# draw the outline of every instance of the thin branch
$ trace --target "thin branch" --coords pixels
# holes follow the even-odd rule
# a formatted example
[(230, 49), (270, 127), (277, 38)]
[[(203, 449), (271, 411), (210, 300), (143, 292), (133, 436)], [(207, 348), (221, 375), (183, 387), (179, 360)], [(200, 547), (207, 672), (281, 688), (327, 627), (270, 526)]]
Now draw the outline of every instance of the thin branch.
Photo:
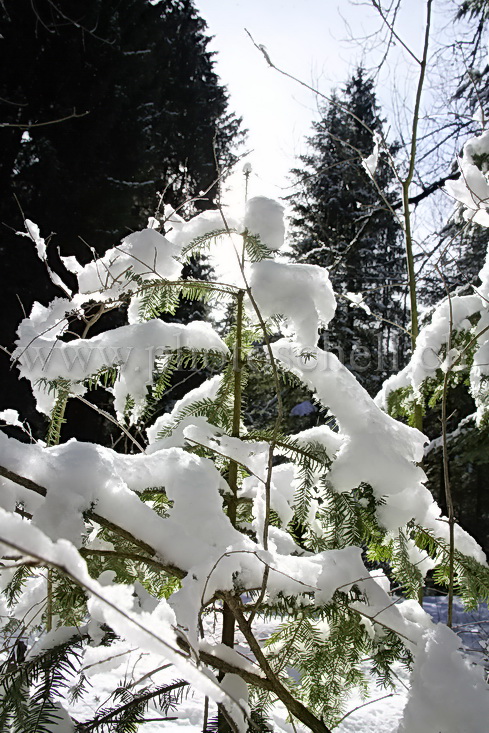
[(279, 73), (304, 87), (329, 103), (332, 104), (355, 120), (359, 125), (373, 135), (373, 130), (359, 117), (349, 109), (336, 100), (322, 93), (318, 90), (300, 79), (280, 68), (274, 64), (265, 48), (262, 44), (257, 44), (249, 31), (245, 27), (245, 31), (255, 47), (264, 57), (269, 66)]
[(402, 39), (395, 30), (394, 25), (390, 23), (381, 6), (378, 0), (371, 0), (371, 2), (374, 7), (378, 12), (381, 17), (384, 24), (389, 30), (391, 34), (400, 44), (407, 52), (413, 59), (418, 65), (422, 66), (422, 61), (416, 55)]
[(106, 550), (93, 549), (85, 547), (82, 547), (79, 551), (81, 556), (98, 556), (105, 557), (109, 559), (114, 558), (124, 559), (146, 564), (156, 568), (161, 571), (167, 572), (167, 566), (155, 559), (134, 553)]
[(28, 130), (34, 128), (42, 127), (61, 123), (67, 121), (71, 119), (75, 119), (82, 118), (91, 113), (88, 111), (81, 113), (76, 113), (76, 110), (73, 110), (73, 113), (67, 116), (52, 120), (44, 122), (34, 123), (10, 123), (0, 122), (0, 128), (16, 128), (24, 130)]
[[(418, 126), (419, 120), (421, 100), (427, 64), (431, 22), (431, 12), (432, 0), (427, 0), (427, 11), (423, 51), (417, 88), (412, 123), (411, 143), (408, 172), (406, 177), (402, 184), (405, 243), (408, 274), (411, 312), (411, 345), (414, 352), (419, 331), (416, 283), (413, 255), (413, 241), (411, 229), (411, 222), (409, 196), (410, 187), (414, 174), (416, 159)], [(414, 409), (414, 423), (416, 428), (422, 431), (423, 423), (421, 406), (416, 402)]]
[[(408, 203), (415, 206), (428, 197), (443, 187), (448, 180), (456, 180), (460, 175), (458, 171), (445, 176), (444, 176), (425, 187), (420, 193), (408, 198)], [(395, 210), (402, 208), (403, 204), (402, 200), (393, 203), (391, 207)]]
[(136, 446), (140, 452), (144, 453), (145, 449), (130, 432), (127, 428), (109, 413), (104, 410), (98, 406), (85, 399), (83, 396), (76, 394), (75, 397), (84, 404), (91, 408), (96, 412), (111, 422), (119, 428), (132, 442)]
[(389, 693), (382, 696), (358, 705), (354, 708), (342, 716), (336, 725), (338, 726), (347, 718), (354, 713), (363, 708), (370, 705), (374, 704), (383, 700), (394, 696), (399, 693)]

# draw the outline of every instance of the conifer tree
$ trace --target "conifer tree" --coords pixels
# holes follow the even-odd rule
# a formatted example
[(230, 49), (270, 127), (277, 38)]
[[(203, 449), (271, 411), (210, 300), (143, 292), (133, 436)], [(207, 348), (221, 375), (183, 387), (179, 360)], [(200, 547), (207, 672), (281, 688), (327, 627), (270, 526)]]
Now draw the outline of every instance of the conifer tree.
[[(169, 717), (189, 687), (201, 693), (205, 732), (217, 708), (232, 730), (244, 733), (259, 728), (282, 732), (297, 724), (316, 733), (331, 733), (351, 710), (350, 691), (379, 696), (369, 679), (385, 685), (396, 679), (396, 660), (413, 669), (399, 728), (406, 733), (480, 731), (487, 720), (489, 704), (483, 670), (463, 657), (458, 636), (443, 624), (434, 624), (415, 599), (429, 567), (472, 607), (489, 596), (489, 573), (480, 547), (451, 520), (454, 536), (422, 481), (423, 435), (381, 410), (335, 355), (315, 346), (320, 324), (326, 326), (334, 316), (335, 298), (326, 270), (316, 266), (286, 263), (275, 254), (283, 242), (282, 207), (272, 200), (250, 199), (244, 218), (223, 220), (219, 209), (176, 224), (163, 235), (151, 227), (131, 235), (101, 259), (78, 269), (78, 295), (35, 308), (19, 326), (18, 367), (31, 384), (40, 409), (51, 414), (49, 445), (9, 439), (0, 431), (0, 476), (1, 628), (5, 641), (0, 652), (0, 729), (33, 733), (49, 731), (133, 733), (144, 720)], [(169, 376), (182, 359), (216, 365), (218, 372), (133, 438), (127, 455), (90, 442), (58, 443), (63, 401), (82, 395), (89, 401), (93, 387), (99, 383), (114, 394), (114, 420), (143, 424), (154, 391), (165, 391)], [(324, 425), (289, 436), (282, 433), (280, 403), (274, 430), (257, 431), (242, 419), (253, 346), (260, 337), (266, 342), (261, 371), (271, 370), (277, 402), (287, 373), (302, 381), (335, 416), (339, 430)], [(230, 306), (231, 323), (224, 340), (208, 323), (195, 321), (185, 325), (161, 321), (158, 315), (173, 312), (180, 294)], [(226, 245), (237, 257), (227, 282), (180, 280), (181, 269), (191, 254), (205, 245), (214, 263)], [(100, 311), (101, 331), (68, 341), (86, 299)], [(476, 387), (481, 421), (489, 417), (488, 368), (474, 363), (470, 372)], [(90, 684), (99, 662), (119, 668), (98, 708)], [(130, 323), (115, 329), (104, 318), (115, 302), (129, 303)], [(458, 315), (487, 318), (486, 299), (480, 297), (458, 304)], [(486, 351), (489, 343), (479, 321), (476, 332), (465, 337)], [(444, 346), (436, 329), (419, 337), (442, 354)], [(277, 319), (285, 322), (289, 337), (270, 342)], [(238, 629), (254, 660), (233, 648)], [(379, 567), (372, 573), (371, 562), (388, 564), (395, 584)], [(18, 427), (20, 419), (13, 409), (0, 417)], [(46, 244), (33, 224), (31, 230), (39, 250)], [(489, 259), (482, 274), (485, 294), (489, 288)], [(34, 357), (39, 352), (49, 355), (45, 371)], [(473, 325), (465, 317), (458, 322), (463, 330)], [(432, 725), (423, 728), (428, 706)]]
[[(208, 191), (189, 208), (188, 214), (209, 207), (216, 194), (217, 164), (223, 170), (234, 161), (233, 145), (239, 138), (239, 120), (228, 111), (227, 94), (215, 73), (204, 21), (199, 17), (191, 0), (88, 0), (80, 4), (77, 0), (6, 0), (0, 4), (0, 162), (0, 251), (3, 280), (0, 302), (2, 317), (2, 345), (11, 349), (22, 308), (28, 313), (35, 299), (45, 304), (54, 296), (62, 294), (51, 282), (28, 242), (15, 236), (15, 230), (24, 230), (23, 216), (35, 221), (54, 236), (48, 239), (48, 260), (59, 266), (58, 251), (87, 263), (92, 257), (91, 247), (100, 256), (130, 231), (142, 227), (159, 206), (158, 192), (165, 192), (165, 202), (178, 207), (195, 192)], [(7, 359), (2, 355), (0, 365), (6, 394), (13, 390), (27, 400), (27, 391), (13, 379)], [(72, 274), (64, 273), (69, 286), (76, 284)]]
[[(373, 395), (394, 364), (394, 370), (405, 347), (404, 332), (393, 324), (404, 327), (406, 321), (404, 303), (405, 261), (398, 222), (388, 206), (395, 198), (390, 189), (394, 176), (385, 154), (381, 155), (375, 173), (375, 185), (362, 163), (373, 151), (376, 136), (383, 136), (383, 126), (373, 84), (363, 68), (359, 67), (348, 81), (342, 93), (335, 93), (323, 113), (322, 119), (314, 124), (314, 135), (308, 140), (312, 151), (301, 157), (302, 168), (294, 170), (298, 193), (291, 198), (294, 239), (292, 250), (297, 261), (327, 266), (337, 297), (337, 317), (325, 337), (331, 348), (338, 350), (340, 357)], [(357, 308), (348, 297), (349, 293), (362, 295), (361, 301), (368, 309)], [(390, 146), (389, 155), (395, 154), (396, 146)]]

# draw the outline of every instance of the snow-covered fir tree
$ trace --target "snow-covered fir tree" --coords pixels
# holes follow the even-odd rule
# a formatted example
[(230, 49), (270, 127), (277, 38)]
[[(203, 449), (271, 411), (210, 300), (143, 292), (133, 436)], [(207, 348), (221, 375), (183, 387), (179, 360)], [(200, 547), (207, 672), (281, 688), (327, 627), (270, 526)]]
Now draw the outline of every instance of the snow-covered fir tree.
[[(165, 210), (165, 236), (154, 219), (91, 264), (65, 263), (77, 277), (78, 294), (56, 298), (46, 308), (37, 303), (19, 326), (15, 359), (21, 375), (30, 382), (40, 411), (50, 414), (49, 444), (19, 439), (27, 427), (13, 408), (1, 413), (18, 437), (0, 435), (1, 619), (5, 641), (1, 650), (0, 729), (28, 733), (132, 732), (144, 719), (168, 719), (189, 689), (201, 695), (205, 731), (216, 709), (234, 732), (266, 726), (273, 731), (307, 730), (330, 733), (348, 710), (349, 693), (377, 694), (369, 679), (385, 684), (396, 675), (395, 662), (413, 670), (398, 733), (480, 733), (489, 718), (489, 695), (482, 668), (469, 663), (459, 649), (460, 640), (448, 626), (434, 623), (416, 600), (425, 573), (431, 568), (470, 604), (489, 597), (489, 573), (481, 547), (462, 529), (441, 515), (423, 481), (423, 434), (383, 412), (335, 355), (316, 345), (319, 331), (334, 321), (336, 302), (327, 271), (317, 265), (285, 262), (279, 254), (285, 236), (281, 205), (258, 196), (248, 202), (244, 217), (211, 210), (184, 222), (173, 210)], [(90, 390), (99, 383), (114, 398), (111, 418), (128, 440), (128, 454), (76, 439), (62, 443), (63, 406), (71, 399), (91, 400)], [(281, 432), (283, 383), (290, 375), (304, 383), (336, 419), (336, 431), (324, 424), (288, 437)], [(278, 413), (272, 430), (259, 432), (242, 419), (250, 356), (257, 341), (264, 341), (260, 368), (272, 373)], [(488, 354), (489, 260), (481, 273), (482, 294), (454, 303), (454, 328), (463, 330), (474, 354)], [(214, 368), (216, 374), (188, 393), (167, 413), (144, 425), (147, 407), (184, 360)], [(171, 323), (157, 317), (174, 310), (181, 295), (229, 307), (234, 317), (224, 340), (207, 322)], [(420, 383), (432, 376), (417, 352), (408, 366), (382, 396), (418, 399)], [(459, 358), (446, 343), (446, 303), (418, 339), (419, 346), (450, 354), (444, 374), (453, 372)], [(470, 375), (480, 423), (488, 418), (488, 358), (474, 359)], [(181, 270), (188, 258), (205, 247), (217, 274), (214, 282), (180, 279)], [(121, 670), (118, 682), (101, 697), (89, 685), (102, 664)], [(104, 317), (121, 302), (127, 305), (128, 324), (104, 330)], [(25, 222), (40, 259), (46, 258), (45, 243), (35, 223)], [(79, 319), (88, 327), (74, 340), (72, 329)], [(284, 338), (271, 342), (279, 318)]]
[(376, 394), (386, 376), (396, 370), (406, 348), (406, 317), (404, 300), (406, 276), (405, 256), (396, 214), (389, 208), (398, 196), (392, 189), (394, 174), (388, 158), (396, 153), (396, 145), (390, 145), (388, 152), (377, 154), (383, 139), (383, 122), (375, 94), (374, 83), (360, 65), (348, 81), (343, 91), (334, 95), (323, 111), (322, 120), (313, 124), (314, 134), (309, 138), (310, 152), (301, 157), (302, 167), (294, 170), (297, 192), (291, 197), (293, 237), (292, 252), (297, 261), (327, 266), (337, 298), (337, 313), (334, 323), (326, 335), (329, 348), (333, 348), (371, 394)]

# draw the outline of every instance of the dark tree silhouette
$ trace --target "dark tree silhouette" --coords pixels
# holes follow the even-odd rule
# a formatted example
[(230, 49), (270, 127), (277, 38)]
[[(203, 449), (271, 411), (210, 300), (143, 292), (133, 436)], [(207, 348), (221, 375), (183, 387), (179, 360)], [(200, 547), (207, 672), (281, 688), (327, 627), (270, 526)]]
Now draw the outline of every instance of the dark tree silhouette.
[[(187, 208), (187, 213), (210, 206), (217, 193), (216, 179), (235, 159), (235, 144), (241, 138), (240, 121), (228, 111), (228, 95), (214, 71), (205, 22), (198, 15), (191, 0), (85, 0), (5, 0), (0, 5), (0, 250), (2, 265), (1, 311), (3, 324), (0, 343), (10, 348), (24, 308), (28, 313), (35, 299), (45, 304), (56, 293), (31, 243), (13, 233), (24, 229), (23, 216), (36, 222), (49, 240), (49, 260), (62, 270), (57, 254), (76, 256), (85, 263), (92, 257), (91, 246), (99, 255), (131, 231), (142, 227), (157, 208), (159, 193), (165, 191), (165, 202), (178, 206), (202, 190), (208, 193)], [(16, 374), (9, 371), (8, 359), (2, 356), (3, 406), (18, 404)]]

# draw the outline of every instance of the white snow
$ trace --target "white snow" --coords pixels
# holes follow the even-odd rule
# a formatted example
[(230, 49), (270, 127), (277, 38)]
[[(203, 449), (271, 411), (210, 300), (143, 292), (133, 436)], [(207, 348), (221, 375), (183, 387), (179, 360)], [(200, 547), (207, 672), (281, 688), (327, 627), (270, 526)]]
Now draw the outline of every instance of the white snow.
[(489, 226), (489, 215), (488, 211), (489, 199), (489, 183), (487, 177), (487, 165), (481, 169), (474, 163), (474, 156), (480, 156), (489, 153), (489, 132), (484, 132), (481, 136), (472, 138), (465, 143), (462, 156), (459, 160), (460, 178), (454, 181), (446, 181), (445, 188), (448, 194), (465, 206), (464, 215), (465, 220), (471, 220), (483, 226)]
[(30, 238), (35, 245), (37, 254), (39, 258), (45, 265), (49, 276), (54, 285), (60, 288), (67, 295), (71, 296), (71, 291), (62, 280), (58, 274), (52, 270), (48, 263), (47, 256), (47, 248), (45, 240), (41, 237), (38, 225), (28, 219), (25, 219), (25, 226), (28, 233), (20, 232), (16, 232), (18, 235)]
[[(414, 518), (417, 522), (433, 531), (436, 536), (447, 538), (448, 527), (441, 520), (441, 512), (423, 484), (426, 476), (418, 464), (422, 459), (427, 439), (420, 432), (393, 419), (380, 409), (334, 354), (317, 349), (309, 349), (310, 358), (301, 357), (301, 347), (284, 339), (272, 344), (274, 356), (316, 393), (316, 398), (335, 415), (344, 440), (330, 470), (329, 477), (336, 491), (350, 491), (364, 482), (370, 484), (376, 496), (386, 501), (377, 508), (377, 516), (380, 523), (389, 530), (395, 530)], [(485, 563), (485, 556), (481, 548), (459, 527), (456, 533), (457, 548)]]
[(482, 306), (480, 298), (476, 295), (454, 296), (449, 301), (445, 300), (437, 306), (428, 324), (420, 331), (412, 357), (404, 369), (390, 377), (384, 384), (379, 394), (376, 398), (376, 402), (386, 410), (388, 394), (398, 388), (408, 386), (412, 387), (414, 394), (418, 396), (421, 385), (427, 378), (435, 376), (438, 369), (442, 369), (444, 365), (444, 360), (440, 355), (440, 349), (448, 343), (450, 332), (450, 325), (453, 333), (464, 330), (471, 331), (472, 327), (468, 319), (472, 315), (480, 311)]
[(40, 235), (40, 230), (38, 225), (28, 219), (25, 220), (25, 226), (28, 234), (26, 234), (19, 232), (21, 235), (30, 237), (35, 245), (38, 256), (41, 261), (46, 261), (47, 254), (45, 241)]
[[(421, 401), (421, 386), (428, 378), (435, 377), (438, 370), (469, 371), (470, 391), (477, 407), (476, 418), (477, 425), (481, 423), (489, 407), (487, 391), (487, 381), (489, 374), (489, 296), (489, 250), (485, 263), (479, 275), (482, 281), (481, 289), (476, 289), (475, 295), (453, 296), (442, 301), (435, 309), (428, 324), (420, 330), (415, 349), (410, 360), (403, 370), (387, 379), (376, 398), (376, 404), (387, 410), (389, 394), (401, 388), (410, 387), (416, 400)], [(447, 351), (451, 337), (464, 333), (468, 335), (469, 343), (475, 347), (473, 363), (468, 370), (466, 355), (463, 350), (452, 349), (444, 356), (441, 350)]]
[(1, 411), (0, 412), (0, 419), (8, 425), (14, 426), (23, 427), (23, 425), (19, 418), (19, 414), (17, 410), (11, 409), (6, 409)]
[(346, 292), (345, 296), (350, 302), (352, 306), (361, 308), (363, 310), (369, 315), (372, 313), (368, 305), (364, 301), (364, 296), (360, 293)]
[(374, 132), (374, 148), (372, 154), (362, 160), (362, 164), (364, 168), (370, 177), (373, 178), (376, 172), (378, 166), (379, 158), (379, 148), (381, 140), (379, 134)]
[(275, 251), (280, 249), (284, 242), (285, 231), (284, 216), (284, 208), (281, 204), (274, 200), (263, 196), (258, 196), (252, 198), (247, 201), (244, 221), (244, 225), (250, 234), (258, 236), (263, 244), (270, 250)]
[(174, 280), (179, 277), (182, 265), (177, 259), (180, 253), (180, 248), (153, 228), (149, 228), (133, 233), (122, 240), (121, 244), (109, 249), (103, 257), (88, 264), (78, 274), (79, 290), (81, 294), (97, 293), (97, 299), (107, 299), (120, 296), (124, 290), (136, 290), (137, 286), (132, 279), (132, 273), (138, 275), (144, 280), (162, 279), (167, 280)]
[[(176, 402), (171, 412), (158, 417), (154, 424), (146, 429), (149, 445), (146, 452), (150, 453), (163, 448), (181, 446), (185, 444), (183, 433), (185, 427), (190, 424), (195, 424), (195, 416), (189, 416), (186, 420), (183, 416), (190, 406), (203, 400), (215, 400), (222, 383), (222, 378), (219, 374), (205, 381), (199, 386), (190, 391), (182, 398)], [(158, 438), (158, 433), (172, 432), (167, 438)]]
[[(46, 315), (43, 309), (42, 317), (25, 319), (19, 328), (19, 337), (14, 357), (18, 359), (21, 375), (27, 378), (34, 384), (40, 379), (54, 380), (61, 378), (73, 383), (79, 382), (104, 369), (116, 366), (120, 368), (118, 378), (114, 387), (115, 409), (119, 415), (123, 414), (127, 396), (131, 396), (136, 403), (133, 413), (135, 419), (146, 394), (147, 387), (152, 384), (155, 360), (163, 354), (181, 349), (219, 352), (225, 354), (229, 351), (223, 341), (206, 321), (194, 321), (186, 325), (165, 322), (155, 319), (139, 324), (123, 326), (87, 339), (80, 339), (64, 342), (58, 340), (49, 325), (55, 316), (53, 312)], [(43, 405), (38, 402), (38, 409), (43, 411)], [(63, 300), (56, 309), (65, 305)], [(38, 385), (36, 392), (42, 391)], [(55, 328), (61, 330), (61, 324)]]
[[(484, 678), (484, 671), (459, 654), (458, 649), (461, 642), (454, 632), (440, 623), (433, 629), (427, 630), (423, 635), (422, 642), (417, 652), (406, 706), (397, 733), (481, 733), (482, 721), (489, 720), (489, 690)], [(456, 688), (457, 694), (452, 694)]]
[(314, 265), (300, 264), (288, 264), (271, 260), (264, 260), (252, 264), (250, 283), (253, 296), (263, 317), (283, 316), (295, 333), (298, 341), (305, 347), (314, 347), (317, 343), (319, 326), (326, 327), (333, 317), (336, 309), (336, 303), (332, 287), (326, 269)]

